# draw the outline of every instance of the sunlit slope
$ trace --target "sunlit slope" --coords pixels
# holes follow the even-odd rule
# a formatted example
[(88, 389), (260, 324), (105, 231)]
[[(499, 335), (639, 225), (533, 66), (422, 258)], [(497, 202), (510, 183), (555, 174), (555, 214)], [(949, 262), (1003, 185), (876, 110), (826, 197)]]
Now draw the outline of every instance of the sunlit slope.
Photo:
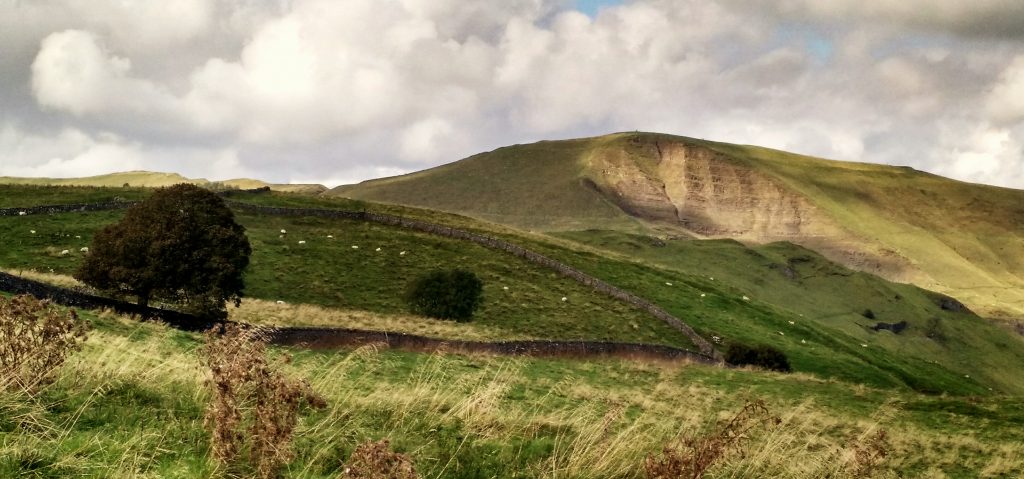
[(168, 173), (144, 171), (130, 171), (78, 178), (38, 178), (0, 177), (0, 184), (54, 185), (65, 186), (121, 187), (125, 185), (132, 187), (162, 187), (182, 183), (189, 183), (203, 185), (215, 184), (229, 188), (250, 189), (268, 187), (276, 191), (316, 194), (326, 190), (325, 186), (310, 184), (273, 184), (253, 179), (241, 178), (214, 182), (201, 178), (194, 179), (185, 177), (176, 173)]
[(599, 229), (706, 238), (732, 238), (754, 243), (788, 241), (809, 247), (846, 266), (953, 295), (984, 315), (1012, 318), (1024, 316), (1024, 191), (964, 183), (901, 167), (826, 160), (756, 147), (734, 145), (661, 134), (623, 133), (594, 138), (510, 146), (419, 173), (335, 188), (328, 193), (354, 198), (434, 208), (526, 228), (550, 231)]

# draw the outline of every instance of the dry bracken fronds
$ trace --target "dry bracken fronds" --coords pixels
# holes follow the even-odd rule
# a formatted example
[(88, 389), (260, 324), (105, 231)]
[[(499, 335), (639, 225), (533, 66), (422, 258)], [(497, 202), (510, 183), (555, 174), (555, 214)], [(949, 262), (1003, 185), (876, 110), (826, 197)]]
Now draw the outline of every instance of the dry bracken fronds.
[(266, 340), (258, 330), (241, 328), (235, 325), (228, 325), (220, 335), (215, 329), (207, 333), (207, 339), (201, 353), (212, 374), (208, 382), (214, 397), (207, 409), (205, 422), (212, 435), (211, 445), (214, 458), (225, 464), (239, 463), (248, 452), (248, 461), (258, 477), (265, 478), (275, 477), (279, 468), (293, 458), (290, 444), (302, 402), (317, 408), (327, 405), (306, 383), (290, 380), (277, 371), (266, 359)]
[(849, 471), (852, 477), (859, 478), (866, 478), (873, 477), (881, 464), (885, 459), (891, 447), (888, 441), (888, 436), (886, 430), (880, 429), (873, 434), (856, 440), (849, 446), (852, 453), (852, 458), (848, 465)]
[(384, 439), (379, 441), (368, 441), (359, 445), (352, 454), (341, 475), (341, 479), (415, 479), (419, 478), (408, 455), (395, 452), (391, 449), (388, 440)]
[(0, 386), (30, 391), (51, 381), (54, 372), (72, 352), (77, 351), (86, 338), (89, 324), (79, 319), (74, 310), (64, 314), (47, 301), (41, 301), (31, 296), (23, 295), (7, 299), (0, 297)]
[(663, 450), (660, 458), (649, 454), (645, 460), (645, 474), (648, 479), (698, 479), (704, 476), (705, 472), (732, 450), (739, 448), (741, 441), (748, 438), (748, 433), (757, 426), (767, 423), (778, 424), (779, 419), (770, 415), (763, 401), (748, 402), (731, 420), (718, 422), (715, 428), (706, 434), (680, 439), (676, 445), (667, 445)]

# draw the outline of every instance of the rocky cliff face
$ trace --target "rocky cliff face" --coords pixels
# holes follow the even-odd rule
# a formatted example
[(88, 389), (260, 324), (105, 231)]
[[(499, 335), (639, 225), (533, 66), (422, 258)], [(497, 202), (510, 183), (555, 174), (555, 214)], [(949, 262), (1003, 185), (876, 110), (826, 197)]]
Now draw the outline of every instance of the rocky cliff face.
[(593, 181), (602, 187), (606, 195), (628, 213), (646, 219), (674, 222), (695, 233), (706, 236), (723, 236), (763, 241), (826, 236), (838, 227), (804, 197), (786, 188), (777, 181), (709, 149), (681, 143), (635, 143), (626, 148), (613, 147), (596, 151), (589, 161), (597, 178)]

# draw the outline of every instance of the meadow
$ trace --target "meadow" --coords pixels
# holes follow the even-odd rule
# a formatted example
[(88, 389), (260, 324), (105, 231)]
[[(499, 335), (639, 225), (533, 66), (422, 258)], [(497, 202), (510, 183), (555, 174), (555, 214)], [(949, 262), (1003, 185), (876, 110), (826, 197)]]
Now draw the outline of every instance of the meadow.
[[(327, 409), (303, 411), (286, 477), (339, 477), (357, 444), (387, 437), (396, 450), (409, 454), (422, 477), (482, 478), (493, 477), (645, 477), (644, 462), (684, 439), (712, 437), (746, 405), (763, 401), (767, 413), (734, 448), (711, 465), (707, 477), (1017, 477), (1024, 473), (1024, 414), (1018, 365), (1024, 362), (1019, 338), (971, 313), (942, 310), (933, 293), (854, 272), (788, 243), (750, 248), (734, 242), (676, 241), (605, 231), (568, 232), (555, 236), (532, 234), (440, 212), (296, 195), (242, 193), (230, 199), (269, 205), (370, 210), (448, 224), (515, 242), (650, 299), (712, 338), (774, 345), (786, 352), (796, 371), (789, 374), (686, 363), (607, 359), (537, 358), (389, 350), (378, 346), (322, 351), (272, 347), (271, 354), (288, 376), (305, 379), (328, 403)], [(462, 339), (607, 339), (689, 347), (684, 337), (655, 319), (542, 268), (479, 246), (395, 228), (348, 220), (239, 214), (254, 248), (243, 307), (230, 309), (232, 319), (259, 324), (357, 327)], [(198, 352), (203, 337), (101, 311), (80, 312), (95, 327), (89, 339), (59, 372), (58, 381), (33, 394), (7, 390), (0, 394), (0, 477), (206, 477), (246, 475), (245, 471), (221, 470), (213, 460), (202, 414), (210, 398)], [(123, 211), (0, 217), (0, 268), (48, 282), (79, 287), (70, 277), (96, 229), (118, 220)], [(400, 298), (409, 277), (450, 264), (473, 269), (485, 280), (484, 304), (473, 323), (434, 321), (406, 313)], [(52, 188), (0, 186), (0, 198), (18, 197), (20, 206), (66, 202)], [(913, 327), (901, 335), (862, 328), (867, 307), (882, 321), (909, 320)], [(930, 338), (924, 328), (929, 317), (942, 317), (944, 340)], [(82, 189), (75, 198), (101, 198), (121, 189)]]

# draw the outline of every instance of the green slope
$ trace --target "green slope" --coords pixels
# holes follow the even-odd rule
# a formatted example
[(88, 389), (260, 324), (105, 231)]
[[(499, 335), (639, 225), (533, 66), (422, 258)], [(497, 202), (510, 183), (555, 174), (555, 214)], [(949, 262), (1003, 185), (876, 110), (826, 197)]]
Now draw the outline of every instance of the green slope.
[(789, 241), (808, 247), (843, 265), (953, 295), (984, 315), (1012, 320), (1024, 318), (1024, 191), (959, 182), (902, 167), (832, 161), (750, 146), (741, 146), (652, 133), (621, 133), (601, 137), (510, 146), (422, 172), (334, 188), (329, 194), (367, 200), (438, 209), (523, 228), (553, 232), (598, 229), (672, 237), (731, 238), (754, 244)]
[(275, 191), (299, 193), (318, 194), (328, 189), (322, 185), (310, 184), (273, 184), (253, 179), (242, 178), (211, 182), (205, 178), (190, 179), (176, 173), (168, 173), (144, 171), (129, 171), (79, 178), (44, 178), (0, 177), (0, 184), (4, 184), (99, 187), (147, 187), (151, 188), (168, 186), (180, 183), (189, 183), (227, 188), (250, 189), (268, 187)]
[[(965, 394), (1024, 393), (1024, 379), (1015, 372), (1024, 361), (1024, 341), (970, 313), (941, 310), (935, 294), (843, 268), (808, 250), (785, 243), (750, 249), (732, 241), (670, 241), (609, 231), (565, 233), (562, 238), (528, 234), (477, 221), (424, 210), (285, 194), (240, 194), (234, 199), (271, 205), (363, 209), (441, 222), (514, 241), (653, 301), (700, 331), (705, 337), (718, 336), (725, 342), (768, 343), (785, 350), (797, 371), (881, 387)], [(478, 319), (468, 325), (433, 329), (434, 335), (480, 339), (536, 338), (635, 341), (687, 346), (684, 339), (653, 318), (637, 312), (544, 269), (474, 245), (383, 226), (316, 218), (270, 217), (246, 214), (240, 216), (254, 245), (253, 261), (247, 277), (248, 297), (391, 315), (402, 313), (400, 297), (407, 279), (435, 268), (455, 264), (478, 271), (485, 279), (485, 303)], [(0, 218), (0, 267), (71, 273), (80, 259), (78, 251), (101, 226), (117, 220), (122, 211)], [(908, 321), (910, 328), (899, 335), (866, 329), (873, 323), (859, 313), (872, 308), (880, 322)], [(0, 195), (15, 195), (30, 203), (32, 187), (0, 187)], [(937, 318), (943, 337), (930, 337), (930, 319)], [(338, 326), (351, 326), (343, 314), (329, 317)], [(397, 330), (392, 323), (382, 322), (381, 329)], [(52, 195), (43, 195), (37, 201), (53, 202)], [(73, 253), (60, 257), (63, 248)]]

